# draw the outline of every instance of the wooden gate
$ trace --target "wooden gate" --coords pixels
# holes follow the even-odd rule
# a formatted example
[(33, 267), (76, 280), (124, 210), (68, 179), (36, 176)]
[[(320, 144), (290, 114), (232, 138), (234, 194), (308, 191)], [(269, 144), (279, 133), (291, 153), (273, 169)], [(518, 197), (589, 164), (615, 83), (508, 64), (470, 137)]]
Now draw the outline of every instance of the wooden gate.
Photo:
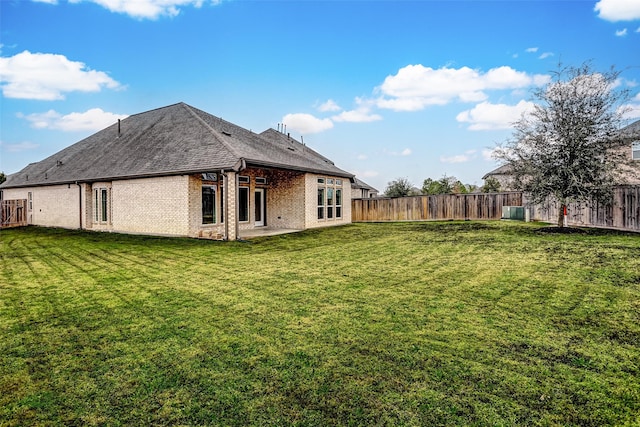
[(27, 226), (27, 199), (17, 199), (15, 200), (3, 200), (0, 205), (1, 215), (1, 219), (0, 228), (16, 227), (21, 226)]

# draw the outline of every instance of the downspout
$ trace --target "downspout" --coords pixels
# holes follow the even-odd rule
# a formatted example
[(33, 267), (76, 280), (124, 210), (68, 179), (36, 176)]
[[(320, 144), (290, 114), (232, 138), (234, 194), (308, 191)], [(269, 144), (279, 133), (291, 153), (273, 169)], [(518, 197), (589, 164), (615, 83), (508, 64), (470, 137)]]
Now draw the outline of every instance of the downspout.
[(81, 184), (76, 181), (75, 183), (78, 187), (79, 191), (79, 229), (83, 231), (82, 210), (82, 188)]

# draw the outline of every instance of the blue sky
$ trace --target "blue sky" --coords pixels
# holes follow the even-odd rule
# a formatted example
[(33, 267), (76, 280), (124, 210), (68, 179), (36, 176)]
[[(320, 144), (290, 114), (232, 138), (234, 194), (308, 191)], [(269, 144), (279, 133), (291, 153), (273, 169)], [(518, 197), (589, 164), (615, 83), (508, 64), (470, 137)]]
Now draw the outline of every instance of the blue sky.
[(389, 181), (403, 176), (419, 187), (424, 179), (455, 176), (466, 183), (482, 184), (481, 176), (496, 166), (489, 153), (512, 133), (508, 125), (531, 106), (531, 89), (546, 82), (559, 63), (578, 66), (589, 59), (598, 71), (614, 66), (622, 72), (619, 84), (632, 90), (630, 120), (640, 117), (640, 0), (508, 1), (383, 1), (107, 0), (0, 0), (0, 171), (15, 173), (31, 162), (38, 161), (129, 115), (182, 101), (256, 132), (285, 123), (289, 133), (334, 161), (339, 166), (383, 191)]

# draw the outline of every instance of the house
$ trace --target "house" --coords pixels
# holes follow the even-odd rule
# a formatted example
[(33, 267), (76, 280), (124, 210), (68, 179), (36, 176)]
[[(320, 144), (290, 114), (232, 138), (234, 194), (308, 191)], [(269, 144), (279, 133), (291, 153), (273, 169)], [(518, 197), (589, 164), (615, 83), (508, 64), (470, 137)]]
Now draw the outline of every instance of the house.
[[(623, 157), (629, 160), (626, 164), (620, 164), (620, 171), (622, 172), (623, 180), (620, 184), (625, 184), (636, 185), (640, 184), (640, 120), (638, 120), (619, 130), (629, 144), (624, 150)], [(490, 177), (494, 178), (500, 183), (501, 191), (509, 191), (513, 190), (513, 179), (509, 165), (503, 165), (483, 175), (482, 179), (486, 181)]]
[(495, 178), (500, 185), (500, 191), (509, 191), (513, 190), (513, 179), (511, 173), (511, 168), (507, 165), (502, 165), (484, 175), (482, 178), (485, 182), (489, 178)]
[(351, 195), (352, 199), (359, 198), (373, 198), (378, 197), (379, 191), (356, 177), (351, 184)]
[(333, 162), (287, 135), (273, 129), (257, 134), (183, 103), (179, 103), (130, 116), (10, 176), (0, 187), (4, 200), (27, 199), (28, 223), (35, 225), (140, 234), (182, 236), (235, 240), (255, 230), (298, 230), (351, 223), (351, 184), (353, 175), (336, 167)]

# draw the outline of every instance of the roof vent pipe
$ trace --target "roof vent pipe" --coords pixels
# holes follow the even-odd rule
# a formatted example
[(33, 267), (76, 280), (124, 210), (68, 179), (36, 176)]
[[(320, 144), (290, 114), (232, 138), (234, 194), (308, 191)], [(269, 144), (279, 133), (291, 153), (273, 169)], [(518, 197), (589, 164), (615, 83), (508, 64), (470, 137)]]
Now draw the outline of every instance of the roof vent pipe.
[(120, 137), (121, 133), (121, 119), (118, 119), (118, 138)]

